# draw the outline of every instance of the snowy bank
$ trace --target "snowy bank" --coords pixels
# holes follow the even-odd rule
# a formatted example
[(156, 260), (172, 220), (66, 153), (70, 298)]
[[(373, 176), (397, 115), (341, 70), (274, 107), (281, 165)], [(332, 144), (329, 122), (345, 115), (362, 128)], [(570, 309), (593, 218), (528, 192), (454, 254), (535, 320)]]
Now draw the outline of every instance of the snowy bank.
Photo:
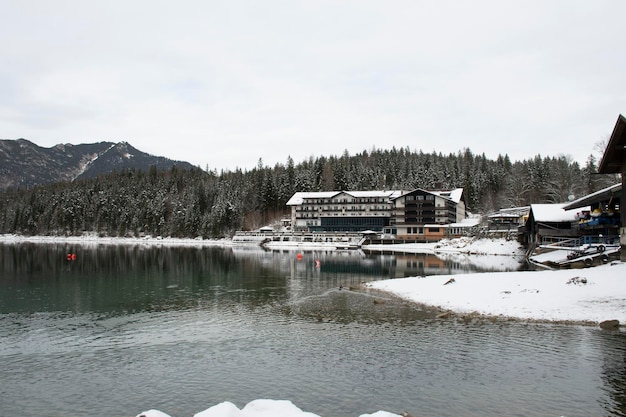
[[(301, 410), (289, 401), (281, 400), (275, 400), (259, 399), (249, 403), (241, 410), (231, 402), (224, 402), (198, 413), (193, 417), (289, 417), (320, 417), (315, 414), (307, 412)], [(137, 417), (170, 417), (169, 415), (157, 410), (149, 410), (138, 415)], [(397, 415), (384, 411), (380, 411), (373, 414), (365, 414), (359, 417), (401, 417)]]
[(530, 320), (549, 321), (588, 322), (597, 323), (607, 320), (619, 320), (622, 324), (626, 323), (626, 263), (617, 262), (592, 268), (548, 271), (502, 272), (457, 275), (418, 277), (386, 280), (369, 283), (368, 287), (388, 292), (408, 300), (460, 313), (477, 313), (485, 315), (510, 317)]
[[(149, 236), (136, 238), (132, 237), (102, 237), (92, 232), (81, 236), (26, 236), (11, 234), (0, 235), (0, 243), (7, 243), (11, 244), (24, 243), (57, 244), (65, 243), (83, 245), (134, 245), (157, 246), (181, 246), (194, 247), (217, 246), (250, 246), (250, 242), (244, 243), (225, 238), (219, 239), (155, 237)], [(452, 253), (465, 254), (524, 256), (524, 250), (518, 242), (501, 239), (480, 239), (467, 237), (469, 238), (444, 239), (438, 242), (384, 245), (366, 245), (367, 250), (374, 252), (387, 252), (439, 254)], [(280, 249), (323, 249), (328, 250), (337, 249), (336, 243), (323, 244), (312, 242), (305, 243), (301, 242), (294, 242), (292, 246), (285, 244), (279, 246)]]
[(389, 244), (390, 245), (375, 244), (363, 246), (369, 251), (378, 252), (428, 253), (426, 254), (451, 253), (490, 255), (524, 256), (524, 250), (519, 242), (505, 239), (481, 239), (470, 237), (445, 239), (438, 242), (424, 243)]
[(93, 245), (121, 245), (170, 246), (198, 247), (211, 246), (231, 246), (233, 242), (229, 239), (217, 239), (154, 237), (149, 236), (137, 238), (129, 237), (103, 237), (93, 234), (87, 234), (80, 236), (26, 236), (10, 234), (0, 235), (0, 243), (10, 243), (14, 244), (23, 243), (54, 244), (68, 243), (88, 246)]

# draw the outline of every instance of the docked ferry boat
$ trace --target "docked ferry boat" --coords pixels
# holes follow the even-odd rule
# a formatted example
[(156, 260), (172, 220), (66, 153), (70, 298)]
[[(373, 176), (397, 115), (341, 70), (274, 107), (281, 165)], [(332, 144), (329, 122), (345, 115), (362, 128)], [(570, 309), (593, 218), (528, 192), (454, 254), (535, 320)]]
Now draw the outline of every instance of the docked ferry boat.
[(278, 232), (261, 230), (254, 232), (247, 232), (241, 231), (236, 233), (232, 240), (233, 244), (256, 244), (271, 249), (294, 248), (319, 248), (341, 250), (348, 250), (357, 249), (361, 247), (366, 238), (363, 233), (335, 233), (329, 232), (317, 233)]

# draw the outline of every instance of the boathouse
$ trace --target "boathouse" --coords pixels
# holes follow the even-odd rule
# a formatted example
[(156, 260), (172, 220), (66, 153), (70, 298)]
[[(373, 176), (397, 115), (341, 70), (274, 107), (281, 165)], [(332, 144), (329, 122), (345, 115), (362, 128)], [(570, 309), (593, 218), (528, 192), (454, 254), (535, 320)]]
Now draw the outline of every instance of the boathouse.
[[(606, 149), (600, 163), (598, 171), (599, 174), (621, 174), (621, 190), (626, 189), (626, 118), (620, 114), (618, 118)], [(620, 207), (620, 232), (621, 254), (622, 260), (626, 260), (626, 211), (622, 207), (624, 201), (623, 192), (620, 195), (619, 209)]]
[(564, 203), (560, 204), (531, 204), (528, 217), (524, 229), (525, 243), (532, 247), (548, 243), (554, 243), (559, 241), (578, 237), (579, 233), (577, 225), (578, 219), (576, 211), (567, 211), (563, 208), (567, 205)]
[(487, 219), (487, 227), (489, 232), (504, 232), (517, 231), (519, 227), (524, 225), (526, 222), (528, 217), (530, 206), (522, 206), (524, 207), (505, 208), (501, 209), (496, 212), (488, 214)]
[(620, 204), (622, 193), (622, 184), (619, 183), (575, 200), (563, 206), (565, 210), (577, 210), (578, 226), (581, 236), (585, 237), (596, 238), (591, 240), (612, 244), (619, 241), (620, 229)]

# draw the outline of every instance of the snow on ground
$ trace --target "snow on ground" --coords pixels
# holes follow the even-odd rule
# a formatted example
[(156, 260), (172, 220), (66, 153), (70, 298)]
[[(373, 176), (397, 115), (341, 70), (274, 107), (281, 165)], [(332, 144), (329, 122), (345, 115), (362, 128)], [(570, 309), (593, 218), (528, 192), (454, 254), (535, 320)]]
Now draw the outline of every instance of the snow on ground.
[(445, 239), (438, 242), (426, 243), (413, 243), (386, 245), (377, 244), (375, 245), (367, 245), (368, 251), (392, 251), (408, 253), (428, 253), (432, 254), (439, 253), (462, 253), (467, 254), (490, 255), (524, 256), (524, 250), (518, 242), (504, 239), (480, 239), (469, 237), (464, 238)]
[(434, 255), (441, 259), (442, 259), (463, 265), (470, 265), (478, 269), (485, 271), (501, 271), (506, 270), (511, 271), (519, 269), (521, 264), (525, 261), (523, 256), (480, 256), (462, 253), (448, 252), (444, 253), (438, 253)]
[[(626, 263), (615, 262), (610, 264), (593, 268), (550, 271), (501, 272), (460, 275), (443, 275), (387, 280), (370, 283), (368, 287), (382, 290), (415, 302), (461, 313), (477, 313), (485, 315), (500, 316), (543, 321), (598, 322), (615, 319), (626, 324)], [(484, 258), (486, 267), (510, 262), (523, 256), (524, 251), (518, 242), (496, 239), (459, 238), (435, 243), (387, 245), (370, 245), (368, 249), (387, 251), (393, 250), (411, 253), (433, 253), (449, 257), (467, 256), (474, 263)], [(534, 256), (535, 262), (554, 261), (566, 257), (569, 251), (561, 250)], [(474, 256), (481, 255), (510, 255), (506, 256)]]
[[(320, 417), (315, 414), (302, 411), (291, 402), (284, 400), (275, 400), (259, 399), (249, 403), (241, 410), (231, 402), (224, 402), (216, 405), (194, 415), (194, 417)], [(136, 416), (139, 417), (170, 417), (169, 415), (157, 410), (148, 410)], [(373, 414), (365, 414), (359, 417), (399, 417), (398, 415), (383, 411), (379, 411)]]
[(368, 287), (385, 291), (411, 301), (461, 313), (477, 313), (487, 315), (546, 321), (594, 322), (598, 323), (607, 320), (619, 320), (621, 324), (626, 323), (626, 263), (616, 261), (610, 264), (584, 269), (579, 269), (513, 272), (500, 272), (458, 275), (418, 277), (387, 280), (369, 283)]
[(150, 246), (154, 245), (171, 246), (228, 246), (232, 245), (232, 241), (228, 239), (215, 240), (198, 238), (171, 238), (153, 237), (149, 236), (136, 238), (130, 237), (101, 237), (95, 234), (87, 234), (80, 236), (25, 236), (10, 234), (0, 235), (0, 242), (7, 243), (38, 243), (45, 244), (64, 243), (84, 245), (145, 245)]
[(504, 255), (515, 256), (524, 255), (524, 251), (519, 242), (513, 240), (497, 239), (457, 238), (459, 239), (443, 240), (438, 242), (435, 248), (435, 252), (457, 252), (469, 254), (490, 255)]
[[(250, 243), (240, 243), (234, 242), (230, 239), (177, 238), (148, 236), (144, 237), (101, 237), (93, 233), (80, 236), (26, 236), (11, 234), (0, 235), (0, 242), (9, 243), (66, 243), (86, 245), (147, 245), (180, 246), (250, 246)], [(445, 239), (438, 242), (385, 245), (367, 245), (367, 249), (373, 251), (390, 251), (408, 253), (449, 253), (499, 255), (511, 255), (515, 256), (524, 254), (523, 249), (518, 242), (501, 239), (478, 239), (469, 238)], [(311, 242), (310, 246), (328, 249), (328, 245), (323, 245)], [(295, 245), (296, 249), (308, 247), (305, 242)]]
[[(500, 238), (494, 239), (480, 239), (469, 237), (462, 238), (445, 239), (438, 242), (426, 243), (413, 243), (380, 245), (382, 244), (368, 245), (363, 248), (370, 252), (394, 252), (412, 254), (422, 253), (427, 254), (433, 254), (440, 258), (465, 264), (470, 264), (476, 267), (487, 270), (492, 269), (505, 269), (512, 270), (518, 268), (524, 260), (525, 252), (519, 242)], [(477, 255), (490, 255), (488, 256), (475, 256)]]

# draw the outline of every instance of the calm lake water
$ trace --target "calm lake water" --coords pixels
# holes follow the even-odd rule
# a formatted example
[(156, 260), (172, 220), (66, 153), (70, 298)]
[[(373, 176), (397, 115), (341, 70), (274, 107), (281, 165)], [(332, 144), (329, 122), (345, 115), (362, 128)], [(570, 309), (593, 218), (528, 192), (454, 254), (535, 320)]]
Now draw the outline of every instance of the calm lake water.
[[(288, 399), (302, 409), (327, 417), (353, 417), (383, 409), (399, 413), (406, 410), (415, 416), (626, 416), (626, 333), (602, 331), (592, 327), (508, 322), (440, 320), (432, 309), (363, 290), (348, 289), (366, 281), (403, 276), (520, 268), (504, 258), (455, 258), (446, 260), (424, 255), (366, 255), (360, 252), (304, 252), (300, 261), (294, 252), (267, 252), (255, 249), (0, 244), (0, 416), (132, 416), (153, 407), (176, 417), (190, 416), (222, 401), (231, 401), (240, 407), (257, 398)], [(76, 261), (66, 261), (66, 253), (77, 253)]]

